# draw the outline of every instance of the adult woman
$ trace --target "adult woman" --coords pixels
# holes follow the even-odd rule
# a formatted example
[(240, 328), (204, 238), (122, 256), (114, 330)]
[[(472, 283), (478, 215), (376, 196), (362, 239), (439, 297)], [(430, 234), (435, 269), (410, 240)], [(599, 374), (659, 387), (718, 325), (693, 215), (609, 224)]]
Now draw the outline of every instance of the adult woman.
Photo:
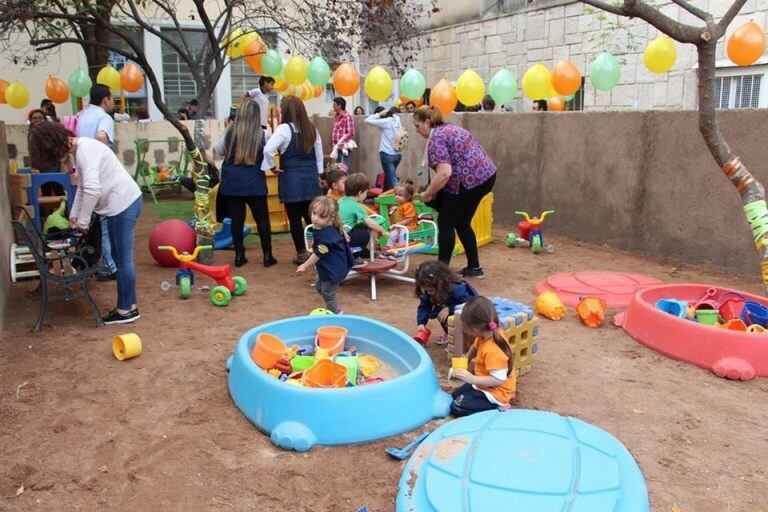
[[(304, 243), (302, 221), (311, 224), (309, 206), (312, 199), (321, 194), (318, 175), (323, 172), (323, 158), (322, 141), (319, 133), (308, 117), (303, 102), (294, 95), (281, 99), (282, 124), (277, 127), (264, 148), (263, 170), (271, 169), (278, 174), (279, 196), (287, 211), (291, 234), (297, 254), (292, 263), (299, 265), (305, 262), (309, 256)], [(276, 170), (273, 156), (276, 150), (280, 153), (280, 168)]]
[(413, 122), (418, 133), (428, 140), (423, 165), (435, 170), (436, 174), (427, 188), (420, 196), (424, 202), (433, 202), (439, 213), (438, 220), (439, 260), (447, 265), (450, 261), (457, 233), (465, 249), (468, 265), (459, 272), (465, 277), (483, 277), (483, 270), (479, 263), (476, 237), (471, 227), (471, 221), (483, 197), (492, 190), (496, 176), (496, 167), (474, 136), (466, 130), (454, 125), (445, 124), (438, 108), (423, 106), (415, 110)]
[(221, 172), (221, 181), (218, 192), (225, 197), (228, 214), (232, 221), (231, 225), (235, 250), (235, 266), (240, 267), (247, 263), (243, 241), (243, 229), (245, 221), (247, 204), (256, 222), (263, 255), (263, 266), (268, 267), (278, 263), (272, 254), (271, 231), (267, 199), (268, 193), (265, 174), (261, 169), (263, 161), (264, 133), (261, 124), (260, 106), (255, 101), (248, 99), (241, 103), (234, 121), (214, 148), (216, 154), (224, 157)]
[(402, 158), (402, 153), (394, 147), (394, 141), (398, 132), (402, 127), (398, 114), (399, 111), (396, 107), (386, 110), (382, 110), (365, 118), (365, 123), (381, 129), (379, 152), (380, 160), (385, 178), (383, 190), (391, 190), (398, 182), (396, 171)]
[(45, 112), (41, 109), (33, 109), (29, 111), (27, 118), (27, 123), (32, 126), (36, 125), (47, 120)]
[(362, 106), (358, 106), (356, 107), (355, 108), (353, 114), (357, 116), (358, 115), (365, 115), (365, 111), (363, 107)]
[(135, 284), (136, 276), (133, 259), (135, 225), (141, 211), (142, 201), (140, 189), (109, 147), (95, 139), (75, 137), (60, 124), (46, 121), (32, 127), (29, 134), (29, 149), (33, 166), (43, 169), (59, 163), (70, 173), (77, 169), (77, 192), (70, 210), (69, 221), (71, 227), (83, 233), (87, 233), (94, 212), (106, 219), (113, 258), (117, 268), (117, 307), (101, 320), (106, 324), (130, 323), (140, 318), (137, 304)]

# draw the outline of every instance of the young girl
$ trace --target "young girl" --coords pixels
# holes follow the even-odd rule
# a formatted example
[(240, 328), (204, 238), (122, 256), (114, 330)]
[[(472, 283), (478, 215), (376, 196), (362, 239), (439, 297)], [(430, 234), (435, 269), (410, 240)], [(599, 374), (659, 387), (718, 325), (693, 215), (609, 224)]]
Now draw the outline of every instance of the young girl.
[(326, 308), (335, 313), (341, 313), (337, 298), (337, 292), (339, 285), (346, 277), (353, 264), (353, 256), (343, 232), (343, 228), (340, 220), (336, 201), (326, 196), (321, 196), (314, 199), (309, 207), (313, 228), (313, 250), (307, 261), (300, 265), (296, 272), (303, 272), (311, 265), (315, 264), (318, 275), (315, 287), (317, 292), (325, 299)]
[[(406, 230), (412, 232), (418, 230), (418, 217), (415, 206), (412, 203), (414, 192), (413, 186), (409, 184), (401, 184), (394, 187), (394, 193), (398, 206), (393, 208), (390, 212), (396, 224), (404, 226)], [(406, 234), (404, 229), (395, 228), (391, 230), (387, 244), (383, 251), (386, 252), (394, 247), (404, 245), (406, 241)]]
[(463, 304), (473, 297), (478, 295), (476, 290), (457, 276), (446, 266), (438, 261), (432, 260), (423, 263), (417, 268), (415, 276), (416, 288), (415, 287), (416, 296), (420, 298), (420, 302), (417, 312), (418, 332), (425, 329), (429, 319), (438, 319), (444, 331), (434, 342), (439, 345), (445, 345), (447, 341), (447, 318), (453, 314), (456, 306)]
[(471, 363), (474, 359), (474, 374), (465, 369), (453, 369), (453, 377), (466, 382), (452, 393), (451, 413), (455, 416), (463, 416), (486, 410), (509, 407), (509, 402), (515, 398), (516, 386), (516, 378), (514, 370), (514, 358), (506, 341), (499, 331), (500, 322), (494, 306), (488, 298), (478, 296), (470, 299), (464, 306), (461, 312), (462, 325), (465, 335), (475, 339), (466, 356)]

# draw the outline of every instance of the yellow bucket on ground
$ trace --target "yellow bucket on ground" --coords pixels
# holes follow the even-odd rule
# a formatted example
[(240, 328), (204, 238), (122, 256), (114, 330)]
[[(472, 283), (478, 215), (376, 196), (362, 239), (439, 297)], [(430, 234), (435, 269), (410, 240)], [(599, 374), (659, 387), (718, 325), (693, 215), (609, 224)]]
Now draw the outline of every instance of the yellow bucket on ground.
[(140, 337), (134, 333), (129, 333), (115, 336), (113, 340), (113, 353), (116, 358), (121, 361), (139, 356), (142, 351), (142, 345)]
[(565, 306), (557, 294), (552, 291), (545, 291), (536, 298), (534, 305), (536, 312), (552, 320), (561, 320), (565, 315)]

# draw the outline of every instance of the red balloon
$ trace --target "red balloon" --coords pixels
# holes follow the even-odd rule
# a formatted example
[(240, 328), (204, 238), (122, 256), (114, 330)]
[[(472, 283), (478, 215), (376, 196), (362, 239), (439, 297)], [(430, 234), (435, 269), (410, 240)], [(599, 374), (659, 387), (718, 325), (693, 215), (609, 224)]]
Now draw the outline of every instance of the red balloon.
[(127, 92), (136, 92), (140, 90), (144, 83), (144, 77), (140, 69), (133, 63), (131, 62), (124, 66), (120, 73), (120, 80), (122, 88)]
[(267, 50), (266, 46), (261, 39), (255, 39), (248, 44), (243, 53), (246, 64), (254, 71), (260, 75), (264, 75), (264, 71), (262, 67), (262, 60)]
[(55, 103), (65, 103), (69, 97), (70, 93), (68, 85), (62, 80), (53, 76), (49, 76), (45, 85), (45, 93), (48, 98)]

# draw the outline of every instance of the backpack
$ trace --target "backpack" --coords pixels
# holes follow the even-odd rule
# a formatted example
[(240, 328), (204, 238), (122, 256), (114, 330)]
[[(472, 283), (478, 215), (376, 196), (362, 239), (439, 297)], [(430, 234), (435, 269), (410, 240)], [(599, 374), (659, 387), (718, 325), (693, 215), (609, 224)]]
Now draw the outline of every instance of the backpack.
[(62, 126), (71, 132), (73, 136), (78, 136), (78, 123), (79, 117), (82, 111), (74, 115), (68, 115), (63, 118), (61, 122)]
[(409, 135), (407, 131), (401, 125), (393, 140), (393, 148), (398, 151), (402, 151), (406, 149), (409, 139)]

